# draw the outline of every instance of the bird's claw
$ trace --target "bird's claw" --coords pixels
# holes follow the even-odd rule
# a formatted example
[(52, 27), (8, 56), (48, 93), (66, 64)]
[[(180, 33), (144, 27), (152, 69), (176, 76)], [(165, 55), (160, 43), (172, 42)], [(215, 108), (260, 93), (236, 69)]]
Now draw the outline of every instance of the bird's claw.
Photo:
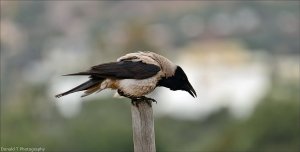
[(138, 107), (138, 105), (140, 101), (137, 99), (132, 99), (131, 104), (137, 107)]
[(143, 101), (145, 101), (151, 108), (152, 106), (152, 102), (155, 102), (157, 105), (157, 101), (154, 99), (143, 96), (142, 97), (134, 99), (132, 99), (132, 103), (131, 101), (132, 105), (133, 105), (137, 107), (138, 107), (138, 104)]

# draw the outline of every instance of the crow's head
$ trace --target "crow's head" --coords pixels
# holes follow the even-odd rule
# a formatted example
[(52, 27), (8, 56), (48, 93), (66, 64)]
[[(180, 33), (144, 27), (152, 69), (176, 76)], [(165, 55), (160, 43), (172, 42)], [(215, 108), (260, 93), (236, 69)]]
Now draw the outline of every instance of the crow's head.
[(158, 86), (163, 86), (171, 89), (172, 90), (181, 90), (186, 91), (192, 95), (194, 97), (198, 96), (197, 95), (196, 92), (190, 83), (185, 73), (180, 66), (177, 66), (175, 72), (173, 76), (169, 77), (164, 77), (158, 82)]

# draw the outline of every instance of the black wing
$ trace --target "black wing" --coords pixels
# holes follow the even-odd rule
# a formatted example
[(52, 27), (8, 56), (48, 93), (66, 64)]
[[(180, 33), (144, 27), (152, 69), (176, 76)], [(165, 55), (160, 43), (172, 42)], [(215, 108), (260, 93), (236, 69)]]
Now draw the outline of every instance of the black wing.
[(145, 79), (155, 75), (156, 74), (160, 71), (160, 67), (156, 65), (152, 64), (147, 64), (140, 61), (136, 62), (128, 61), (122, 61), (120, 62), (114, 62), (102, 64), (95, 66), (92, 67), (89, 71), (76, 73), (67, 75), (89, 75), (92, 77), (107, 78), (128, 79)]

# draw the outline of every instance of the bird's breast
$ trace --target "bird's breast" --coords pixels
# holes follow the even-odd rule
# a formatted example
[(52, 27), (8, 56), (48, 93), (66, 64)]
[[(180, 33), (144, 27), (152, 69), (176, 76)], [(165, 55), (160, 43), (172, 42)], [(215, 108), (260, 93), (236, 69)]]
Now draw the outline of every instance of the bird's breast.
[(140, 80), (134, 79), (125, 79), (119, 80), (118, 86), (119, 84), (119, 89), (127, 95), (132, 96), (138, 97), (143, 96), (151, 92), (155, 89), (157, 83), (157, 79), (156, 77), (153, 77), (149, 78)]

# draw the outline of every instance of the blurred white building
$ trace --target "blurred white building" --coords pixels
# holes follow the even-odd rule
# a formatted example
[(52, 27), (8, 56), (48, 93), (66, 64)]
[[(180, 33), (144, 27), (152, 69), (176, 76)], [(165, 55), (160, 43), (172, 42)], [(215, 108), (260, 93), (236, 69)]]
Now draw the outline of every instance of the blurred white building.
[(255, 106), (266, 93), (270, 85), (270, 77), (268, 69), (262, 60), (265, 57), (261, 54), (254, 54), (251, 52), (246, 50), (240, 43), (232, 42), (207, 42), (209, 43), (194, 44), (182, 49), (182, 55), (179, 55), (178, 63), (186, 72), (191, 83), (194, 87), (197, 93), (198, 97), (196, 98), (191, 97), (188, 93), (181, 91), (174, 92), (167, 89), (160, 88), (157, 101), (160, 103), (155, 108), (160, 116), (165, 114), (179, 118), (190, 118), (190, 119), (204, 117), (213, 112), (223, 107), (227, 107), (234, 116), (240, 118), (246, 117), (251, 113)]

